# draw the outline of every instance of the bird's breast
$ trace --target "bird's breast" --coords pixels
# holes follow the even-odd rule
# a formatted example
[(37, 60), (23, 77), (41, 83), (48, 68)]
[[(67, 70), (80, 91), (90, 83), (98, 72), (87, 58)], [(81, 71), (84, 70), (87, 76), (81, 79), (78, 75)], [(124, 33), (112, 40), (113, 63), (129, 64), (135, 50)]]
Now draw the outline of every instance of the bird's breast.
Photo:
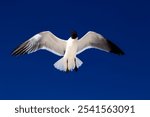
[(66, 51), (64, 57), (66, 57), (69, 58), (67, 57), (71, 58), (75, 58), (77, 50), (77, 40), (68, 40), (66, 48)]

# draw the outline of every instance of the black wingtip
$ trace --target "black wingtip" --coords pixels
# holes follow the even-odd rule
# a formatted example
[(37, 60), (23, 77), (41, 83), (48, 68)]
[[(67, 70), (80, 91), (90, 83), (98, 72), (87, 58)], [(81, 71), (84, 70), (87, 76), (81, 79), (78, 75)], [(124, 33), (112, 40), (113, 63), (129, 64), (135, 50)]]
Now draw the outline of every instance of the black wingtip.
[(15, 49), (11, 52), (11, 56), (18, 56), (22, 55), (27, 54), (24, 50), (18, 49), (20, 50)]
[(11, 52), (11, 56), (18, 56), (16, 54), (12, 53)]
[(113, 43), (111, 41), (107, 40), (107, 42), (110, 48), (110, 52), (111, 52), (118, 55), (124, 55), (125, 53), (117, 46)]
[(18, 56), (22, 55), (27, 54), (26, 48), (27, 50), (28, 46), (28, 43), (30, 42), (26, 41), (27, 42), (23, 43), (13, 50), (11, 54), (13, 56)]
[(27, 54), (28, 53), (18, 53), (13, 51), (11, 54), (11, 56), (15, 56), (15, 57)]
[(116, 50), (118, 51), (114, 50), (112, 50), (109, 52), (116, 54), (120, 56), (125, 55), (125, 53), (121, 50)]
[(18, 56), (17, 52), (16, 54), (16, 49), (15, 49), (11, 52), (11, 56)]

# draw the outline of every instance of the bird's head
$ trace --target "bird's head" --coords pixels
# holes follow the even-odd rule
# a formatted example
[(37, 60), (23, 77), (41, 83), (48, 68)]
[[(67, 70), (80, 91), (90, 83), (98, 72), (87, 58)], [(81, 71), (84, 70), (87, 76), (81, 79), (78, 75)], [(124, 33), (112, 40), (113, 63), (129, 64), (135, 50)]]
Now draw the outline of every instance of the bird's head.
[(76, 31), (72, 31), (71, 33), (71, 37), (72, 39), (76, 39), (78, 36)]

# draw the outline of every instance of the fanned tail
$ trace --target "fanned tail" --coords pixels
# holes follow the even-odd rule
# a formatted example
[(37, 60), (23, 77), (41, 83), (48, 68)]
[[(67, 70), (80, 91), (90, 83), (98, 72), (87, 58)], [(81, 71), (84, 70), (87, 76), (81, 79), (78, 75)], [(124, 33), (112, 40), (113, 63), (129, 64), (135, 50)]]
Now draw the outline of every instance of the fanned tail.
[(65, 71), (66, 72), (71, 71), (75, 69), (77, 72), (78, 69), (83, 63), (80, 59), (76, 57), (73, 61), (73, 59), (69, 60), (71, 59), (67, 59), (63, 57), (64, 58), (62, 58), (55, 63), (54, 66), (55, 68), (61, 71)]
[(83, 63), (80, 59), (76, 57), (76, 65), (78, 69)]
[(58, 60), (54, 65), (55, 68), (61, 71), (66, 71), (67, 66), (64, 58), (62, 58)]

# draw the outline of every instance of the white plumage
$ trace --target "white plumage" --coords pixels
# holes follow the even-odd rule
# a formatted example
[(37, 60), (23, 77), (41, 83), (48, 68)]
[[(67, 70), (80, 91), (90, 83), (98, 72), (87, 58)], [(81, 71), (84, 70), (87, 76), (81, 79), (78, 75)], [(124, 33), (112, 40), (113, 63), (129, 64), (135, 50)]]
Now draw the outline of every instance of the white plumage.
[(76, 32), (72, 32), (71, 36), (68, 40), (64, 40), (57, 37), (55, 35), (48, 31), (44, 31), (32, 37), (28, 40), (22, 44), (16, 49), (13, 51), (12, 55), (19, 56), (17, 55), (28, 54), (34, 52), (38, 51), (36, 50), (44, 49), (49, 51), (59, 56), (64, 56), (54, 64), (54, 67), (62, 71), (71, 71), (75, 69), (77, 72), (78, 68), (83, 64), (83, 62), (75, 56), (78, 54), (79, 54), (85, 50), (90, 48), (94, 48), (102, 50), (107, 52), (111, 52), (119, 55), (123, 55), (124, 53), (122, 50), (110, 41), (105, 39), (103, 36), (95, 32), (91, 31), (90, 31), (86, 34), (80, 39), (78, 41), (78, 37)]

